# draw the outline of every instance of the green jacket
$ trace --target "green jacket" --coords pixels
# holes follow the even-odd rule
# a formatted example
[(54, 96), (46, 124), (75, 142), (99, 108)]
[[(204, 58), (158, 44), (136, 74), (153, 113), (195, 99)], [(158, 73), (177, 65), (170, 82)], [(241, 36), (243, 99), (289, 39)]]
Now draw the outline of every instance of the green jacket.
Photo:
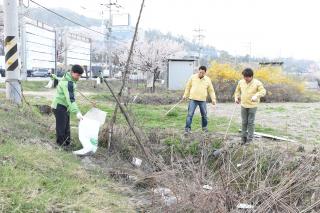
[(56, 109), (57, 105), (60, 104), (67, 107), (68, 111), (72, 113), (76, 113), (80, 112), (80, 111), (75, 101), (76, 82), (72, 77), (70, 73), (71, 72), (67, 72), (59, 82), (57, 88), (55, 97), (51, 106), (54, 109)]

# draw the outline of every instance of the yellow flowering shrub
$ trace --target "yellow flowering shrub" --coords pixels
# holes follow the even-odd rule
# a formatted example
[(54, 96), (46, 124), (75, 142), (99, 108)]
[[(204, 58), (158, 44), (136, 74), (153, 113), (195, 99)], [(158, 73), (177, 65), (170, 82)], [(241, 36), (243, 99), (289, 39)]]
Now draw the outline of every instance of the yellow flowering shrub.
[[(287, 85), (293, 87), (302, 93), (304, 90), (304, 82), (299, 81), (283, 73), (281, 66), (264, 66), (254, 71), (254, 77), (260, 80), (264, 83), (269, 85), (282, 84)], [(239, 81), (242, 77), (241, 70), (237, 70), (228, 64), (220, 64), (214, 61), (213, 61), (208, 69), (207, 74), (213, 81)]]
[(238, 71), (234, 69), (231, 65), (227, 64), (220, 64), (214, 61), (215, 62), (212, 62), (207, 72), (207, 76), (211, 78), (213, 81), (216, 80), (231, 80), (236, 81), (240, 79), (241, 79), (241, 72)]

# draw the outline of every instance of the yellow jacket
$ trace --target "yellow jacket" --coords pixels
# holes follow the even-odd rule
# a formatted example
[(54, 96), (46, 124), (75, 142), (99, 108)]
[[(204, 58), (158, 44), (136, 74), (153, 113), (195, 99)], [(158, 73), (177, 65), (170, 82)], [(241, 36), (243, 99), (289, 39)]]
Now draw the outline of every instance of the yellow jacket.
[(198, 101), (206, 101), (207, 99), (208, 94), (209, 94), (213, 103), (216, 103), (216, 98), (214, 89), (212, 83), (211, 79), (209, 77), (205, 76), (201, 79), (198, 77), (198, 74), (195, 74), (191, 76), (186, 85), (185, 91), (184, 93), (184, 97), (187, 98)]
[[(248, 85), (244, 79), (243, 79), (239, 81), (235, 92), (235, 99), (236, 101), (239, 97), (241, 100), (241, 106), (245, 107), (246, 108), (253, 108), (257, 107), (261, 97), (265, 96), (266, 92), (265, 88), (264, 88), (262, 83), (258, 80), (256, 79), (252, 79), (252, 80)], [(252, 97), (256, 95), (257, 99), (256, 101), (252, 101)]]

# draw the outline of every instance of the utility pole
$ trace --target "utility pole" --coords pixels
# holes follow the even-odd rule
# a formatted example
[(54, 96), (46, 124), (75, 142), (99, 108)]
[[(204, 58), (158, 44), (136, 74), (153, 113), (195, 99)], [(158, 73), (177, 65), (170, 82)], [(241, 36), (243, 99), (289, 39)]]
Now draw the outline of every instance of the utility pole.
[(118, 4), (117, 0), (114, 1), (110, 0), (109, 1), (109, 2), (105, 4), (100, 4), (108, 8), (109, 16), (108, 21), (105, 22), (106, 31), (105, 36), (104, 43), (105, 41), (105, 46), (107, 49), (107, 60), (110, 77), (113, 77), (112, 65), (111, 54), (112, 45), (111, 43), (112, 25), (112, 14), (113, 8), (118, 8), (118, 9), (122, 7), (120, 4)]
[(18, 21), (17, 0), (3, 0), (4, 18), (4, 33), (5, 37), (4, 41), (5, 51), (5, 59), (6, 81), (6, 98), (16, 104), (21, 104), (21, 86), (19, 81), (20, 79), (19, 56), (17, 43), (18, 39)]
[(248, 61), (246, 61), (250, 64), (251, 63), (252, 51), (252, 45), (253, 47), (252, 41), (249, 41), (244, 43), (244, 47), (247, 48), (248, 54), (247, 52), (248, 57)]
[(58, 61), (57, 52), (57, 33), (56, 28), (54, 32), (55, 32), (55, 42), (54, 40), (55, 44), (54, 42), (55, 48), (55, 52), (54, 50), (55, 54), (55, 58), (54, 56), (55, 61), (54, 72), (52, 73), (57, 75), (57, 59)]
[(251, 63), (252, 51), (252, 43), (250, 40), (249, 45), (249, 65)]
[[(66, 73), (68, 70), (68, 44), (69, 40), (68, 42), (69, 31), (67, 30), (64, 32), (62, 32), (61, 37), (61, 42), (63, 39), (63, 45), (64, 43), (63, 47), (64, 61), (64, 66)], [(62, 35), (64, 34), (65, 36)]]
[(26, 80), (27, 78), (27, 64), (26, 45), (26, 38), (25, 21), (25, 17), (24, 19), (25, 12), (25, 8), (23, 2), (23, 0), (19, 0), (19, 9), (18, 14), (19, 12), (19, 18), (18, 20), (19, 24), (20, 42), (20, 46), (21, 70), (21, 78), (22, 80)]
[(201, 53), (202, 47), (201, 47), (203, 39), (205, 38), (204, 33), (203, 35), (204, 30), (200, 28), (200, 26), (192, 31), (196, 32), (195, 33), (194, 37), (197, 42), (198, 46), (198, 60), (200, 64)]
[(90, 63), (89, 67), (90, 73), (90, 81), (92, 78), (92, 51), (93, 53), (92, 46), (92, 40), (90, 37)]

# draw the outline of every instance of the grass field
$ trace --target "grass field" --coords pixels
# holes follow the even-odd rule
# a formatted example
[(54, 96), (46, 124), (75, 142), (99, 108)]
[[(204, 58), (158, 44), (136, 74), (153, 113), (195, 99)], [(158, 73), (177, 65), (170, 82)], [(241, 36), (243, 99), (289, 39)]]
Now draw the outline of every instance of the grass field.
[[(0, 137), (0, 212), (133, 212), (133, 208), (128, 200), (128, 198), (113, 190), (114, 183), (110, 182), (104, 173), (98, 168), (91, 171), (85, 170), (82, 166), (80, 159), (76, 157), (71, 153), (55, 148), (54, 135), (54, 131), (49, 129), (52, 118), (41, 117), (38, 113), (26, 107), (18, 108), (2, 103), (0, 105), (1, 134)], [(4, 97), (1, 95), (0, 100)]]
[[(34, 105), (50, 105), (55, 90), (43, 88), (47, 82), (24, 82), (23, 86), (26, 98), (30, 105), (24, 104), (19, 107), (6, 103), (3, 91), (0, 95), (0, 183), (0, 212), (134, 212), (134, 205), (128, 196), (115, 190), (118, 186), (106, 177), (105, 172), (98, 167), (89, 171), (83, 167), (80, 159), (67, 152), (56, 147), (55, 143), (54, 120), (53, 115), (41, 115)], [(262, 103), (259, 107), (256, 119), (256, 131), (281, 136), (289, 136), (304, 144), (318, 144), (320, 140), (318, 133), (320, 126), (320, 103)], [(187, 102), (180, 105), (167, 115), (164, 114), (171, 108), (173, 104), (130, 104), (128, 109), (135, 121), (135, 125), (145, 131), (156, 131), (160, 132), (169, 130), (178, 133), (183, 133), (187, 111)], [(209, 132), (214, 133), (224, 133), (228, 126), (235, 105), (231, 103), (219, 103), (215, 108), (208, 104)], [(80, 82), (79, 88), (91, 99), (96, 101), (98, 108), (107, 112), (109, 119), (113, 112), (115, 104), (112, 97), (104, 86), (96, 89), (92, 86), (92, 82)], [(77, 135), (78, 121), (73, 114), (71, 118), (73, 149), (77, 149), (81, 147)], [(241, 125), (240, 112), (240, 106), (235, 112), (230, 127), (229, 133), (237, 133)], [(78, 94), (77, 101), (83, 114), (92, 107), (89, 102)], [(193, 120), (193, 131), (197, 132), (201, 130), (201, 118), (198, 108)], [(127, 125), (124, 118), (120, 113), (117, 118), (117, 125)], [(195, 142), (185, 147), (191, 152), (195, 151)], [(164, 143), (176, 143), (176, 138), (168, 138)], [(165, 93), (163, 97), (173, 97), (174, 95)], [(151, 94), (146, 94), (146, 97), (151, 97)], [(139, 90), (132, 93), (137, 94)], [(184, 146), (183, 142), (180, 146)]]

